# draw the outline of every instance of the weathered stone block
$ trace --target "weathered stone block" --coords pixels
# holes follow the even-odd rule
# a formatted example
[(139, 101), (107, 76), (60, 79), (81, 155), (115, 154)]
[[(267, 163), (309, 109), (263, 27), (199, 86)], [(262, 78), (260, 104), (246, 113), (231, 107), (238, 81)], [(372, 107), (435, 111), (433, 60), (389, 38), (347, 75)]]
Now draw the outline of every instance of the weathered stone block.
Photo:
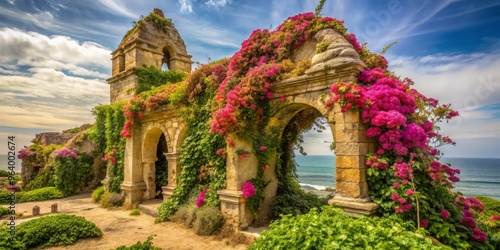
[(51, 213), (58, 213), (58, 205), (59, 204), (55, 203), (51, 205)]
[(336, 179), (337, 183), (340, 182), (344, 181), (353, 182), (366, 182), (366, 169), (362, 168), (363, 169), (342, 169), (338, 168), (336, 172)]
[(366, 182), (357, 182), (341, 181), (337, 181), (336, 184), (336, 194), (337, 194), (344, 197), (353, 198), (367, 198), (368, 196), (368, 186)]
[(38, 216), (40, 213), (40, 207), (38, 206), (34, 206), (32, 209), (32, 215), (34, 216)]
[(344, 118), (345, 116), (344, 122), (347, 123), (357, 123), (361, 122), (360, 112), (359, 114), (359, 112), (350, 110), (350, 111), (344, 113)]
[(366, 155), (368, 151), (368, 143), (357, 143), (337, 142), (336, 140), (335, 152), (337, 156), (352, 155)]
[(348, 155), (346, 156), (336, 156), (336, 168), (339, 169), (355, 169), (364, 168), (364, 164), (365, 156), (359, 155)]

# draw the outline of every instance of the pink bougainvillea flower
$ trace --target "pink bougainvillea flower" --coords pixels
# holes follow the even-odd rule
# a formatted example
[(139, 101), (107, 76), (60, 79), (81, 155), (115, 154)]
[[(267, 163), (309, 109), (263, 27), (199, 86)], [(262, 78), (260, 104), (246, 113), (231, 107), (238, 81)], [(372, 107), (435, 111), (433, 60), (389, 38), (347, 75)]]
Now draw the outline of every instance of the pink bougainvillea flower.
[(462, 224), (470, 229), (472, 229), (476, 228), (476, 224), (475, 220), (471, 217), (467, 217), (466, 216), (462, 217)]
[(260, 150), (262, 151), (266, 151), (267, 149), (267, 147), (265, 146), (260, 146)]
[(447, 210), (443, 210), (440, 212), (440, 216), (444, 219), (448, 219), (450, 215), (450, 214)]
[(488, 235), (479, 229), (478, 228), (474, 228), (473, 230), (472, 237), (473, 238), (477, 241), (482, 243), (486, 241), (488, 236)]
[(500, 215), (495, 215), (491, 217), (491, 220), (494, 221), (500, 220)]
[(268, 170), (269, 167), (266, 165), (264, 166), (262, 166), (262, 168), (264, 171)]
[(408, 189), (406, 192), (407, 195), (410, 196), (414, 195), (414, 191), (412, 189)]
[(201, 192), (200, 193), (197, 198), (195, 202), (195, 203), (198, 208), (199, 208), (206, 204), (205, 200), (205, 196), (208, 191), (208, 189), (206, 189)]
[(224, 154), (224, 149), (220, 148), (222, 149), (218, 149), (217, 151), (217, 155), (221, 155)]
[(394, 188), (398, 189), (400, 187), (400, 183), (398, 182), (394, 182), (393, 185)]
[(240, 158), (247, 158), (248, 156), (248, 154), (246, 153), (244, 153), (240, 155)]
[(242, 191), (244, 198), (248, 198), (256, 194), (256, 190), (257, 191), (254, 186), (251, 182), (245, 182), (242, 187)]
[(420, 222), (421, 227), (426, 228), (429, 226), (429, 221), (426, 219), (422, 219)]
[(279, 100), (282, 102), (286, 101), (285, 100), (284, 96), (281, 96)]

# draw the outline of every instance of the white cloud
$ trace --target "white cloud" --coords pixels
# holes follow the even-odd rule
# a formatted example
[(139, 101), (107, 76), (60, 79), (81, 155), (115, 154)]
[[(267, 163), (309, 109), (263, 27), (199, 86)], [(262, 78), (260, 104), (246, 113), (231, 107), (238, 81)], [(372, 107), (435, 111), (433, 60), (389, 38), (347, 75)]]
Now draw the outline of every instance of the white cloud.
[(118, 0), (99, 0), (100, 4), (107, 8), (106, 11), (110, 13), (118, 14), (129, 17), (136, 18), (137, 18), (137, 15), (125, 7), (124, 3), (122, 1)]
[(49, 61), (57, 61), (66, 64), (110, 68), (110, 50), (96, 43), (90, 42), (81, 43), (69, 37), (63, 36), (54, 36), (50, 37), (34, 32), (25, 32), (17, 29), (3, 28), (0, 31), (0, 46), (2, 49), (0, 52), (0, 63), (4, 64), (15, 63), (19, 65), (30, 66), (37, 63)]
[(25, 128), (18, 136), (23, 136), (24, 140), (28, 137), (34, 138), (34, 133), (25, 132), (37, 130), (58, 131), (78, 126), (84, 123), (92, 123), (94, 118), (91, 112), (92, 108), (100, 104), (109, 103), (109, 87), (104, 80), (109, 75), (104, 72), (109, 70), (111, 64), (110, 57), (110, 51), (98, 44), (90, 42), (82, 42), (63, 36), (54, 36), (50, 37), (32, 32), (25, 32), (16, 29), (2, 28), (0, 32), (0, 66), (0, 93), (1, 97), (0, 102), (0, 126), (20, 128)]
[(192, 4), (191, 0), (179, 0), (180, 5), (181, 3), (181, 7), (180, 11), (183, 13), (193, 13)]
[(231, 4), (231, 0), (209, 0), (205, 2), (206, 5), (217, 8), (226, 6), (227, 4)]

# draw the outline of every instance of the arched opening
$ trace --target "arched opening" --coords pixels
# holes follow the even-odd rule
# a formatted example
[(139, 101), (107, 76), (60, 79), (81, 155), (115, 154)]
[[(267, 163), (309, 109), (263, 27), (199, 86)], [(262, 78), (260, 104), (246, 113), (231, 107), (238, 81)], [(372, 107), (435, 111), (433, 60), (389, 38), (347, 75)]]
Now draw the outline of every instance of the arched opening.
[[(332, 133), (334, 125), (329, 123), (315, 107), (304, 104), (293, 104), (284, 108), (271, 120), (271, 124), (282, 128), (281, 139), (280, 155), (276, 162), (276, 172), (277, 188), (274, 194), (275, 196), (272, 203), (271, 212), (272, 217), (276, 217), (282, 214), (295, 214), (295, 215), (307, 213), (313, 207), (317, 207), (327, 204), (328, 199), (333, 198), (332, 190), (335, 186), (335, 169), (334, 165), (335, 159), (335, 153), (330, 150), (330, 146), (333, 141)], [(306, 150), (320, 150), (316, 152), (307, 152), (309, 156), (304, 156), (300, 153)], [(312, 188), (323, 189), (325, 190), (315, 190)], [(302, 133), (309, 131), (308, 135)], [(318, 133), (319, 129), (323, 133)], [(328, 191), (325, 187), (329, 187)]]
[(170, 60), (171, 62), (171, 55), (169, 50), (165, 46), (162, 51), (163, 53), (162, 64), (161, 69), (164, 71), (173, 69), (171, 67)]
[(143, 179), (146, 185), (146, 189), (143, 196), (143, 200), (150, 200), (161, 196), (161, 185), (167, 182), (166, 178), (168, 177), (168, 164), (164, 153), (167, 153), (167, 141), (166, 137), (161, 129), (157, 127), (154, 127), (149, 130), (143, 141), (142, 155)]
[(333, 135), (326, 120), (322, 115), (314, 120), (314, 122), (308, 130), (303, 131), (300, 137), (300, 142), (295, 146), (294, 151), (295, 156), (294, 158), (297, 165), (297, 174), (300, 187), (308, 192), (316, 193), (321, 196), (325, 196), (329, 195), (334, 191), (335, 185), (335, 159)]
[(162, 133), (158, 141), (157, 146), (156, 152), (155, 171), (155, 198), (163, 198), (162, 191), (162, 186), (167, 186), (168, 182), (168, 162), (166, 158), (165, 154), (168, 150), (167, 146), (166, 139), (163, 133)]

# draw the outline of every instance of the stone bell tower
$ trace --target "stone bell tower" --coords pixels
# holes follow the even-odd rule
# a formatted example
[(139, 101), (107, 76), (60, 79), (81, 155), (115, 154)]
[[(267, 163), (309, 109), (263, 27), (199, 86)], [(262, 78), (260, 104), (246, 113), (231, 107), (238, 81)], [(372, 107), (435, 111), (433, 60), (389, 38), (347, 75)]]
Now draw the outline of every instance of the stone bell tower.
[(159, 69), (165, 69), (189, 73), (192, 65), (191, 56), (187, 52), (185, 44), (172, 22), (171, 19), (165, 18), (162, 10), (155, 8), (152, 13), (138, 21), (136, 24), (123, 38), (117, 49), (112, 52), (112, 77), (106, 80), (110, 85), (110, 102), (113, 103), (119, 101), (131, 99), (138, 85), (135, 71), (136, 67), (153, 66)]

